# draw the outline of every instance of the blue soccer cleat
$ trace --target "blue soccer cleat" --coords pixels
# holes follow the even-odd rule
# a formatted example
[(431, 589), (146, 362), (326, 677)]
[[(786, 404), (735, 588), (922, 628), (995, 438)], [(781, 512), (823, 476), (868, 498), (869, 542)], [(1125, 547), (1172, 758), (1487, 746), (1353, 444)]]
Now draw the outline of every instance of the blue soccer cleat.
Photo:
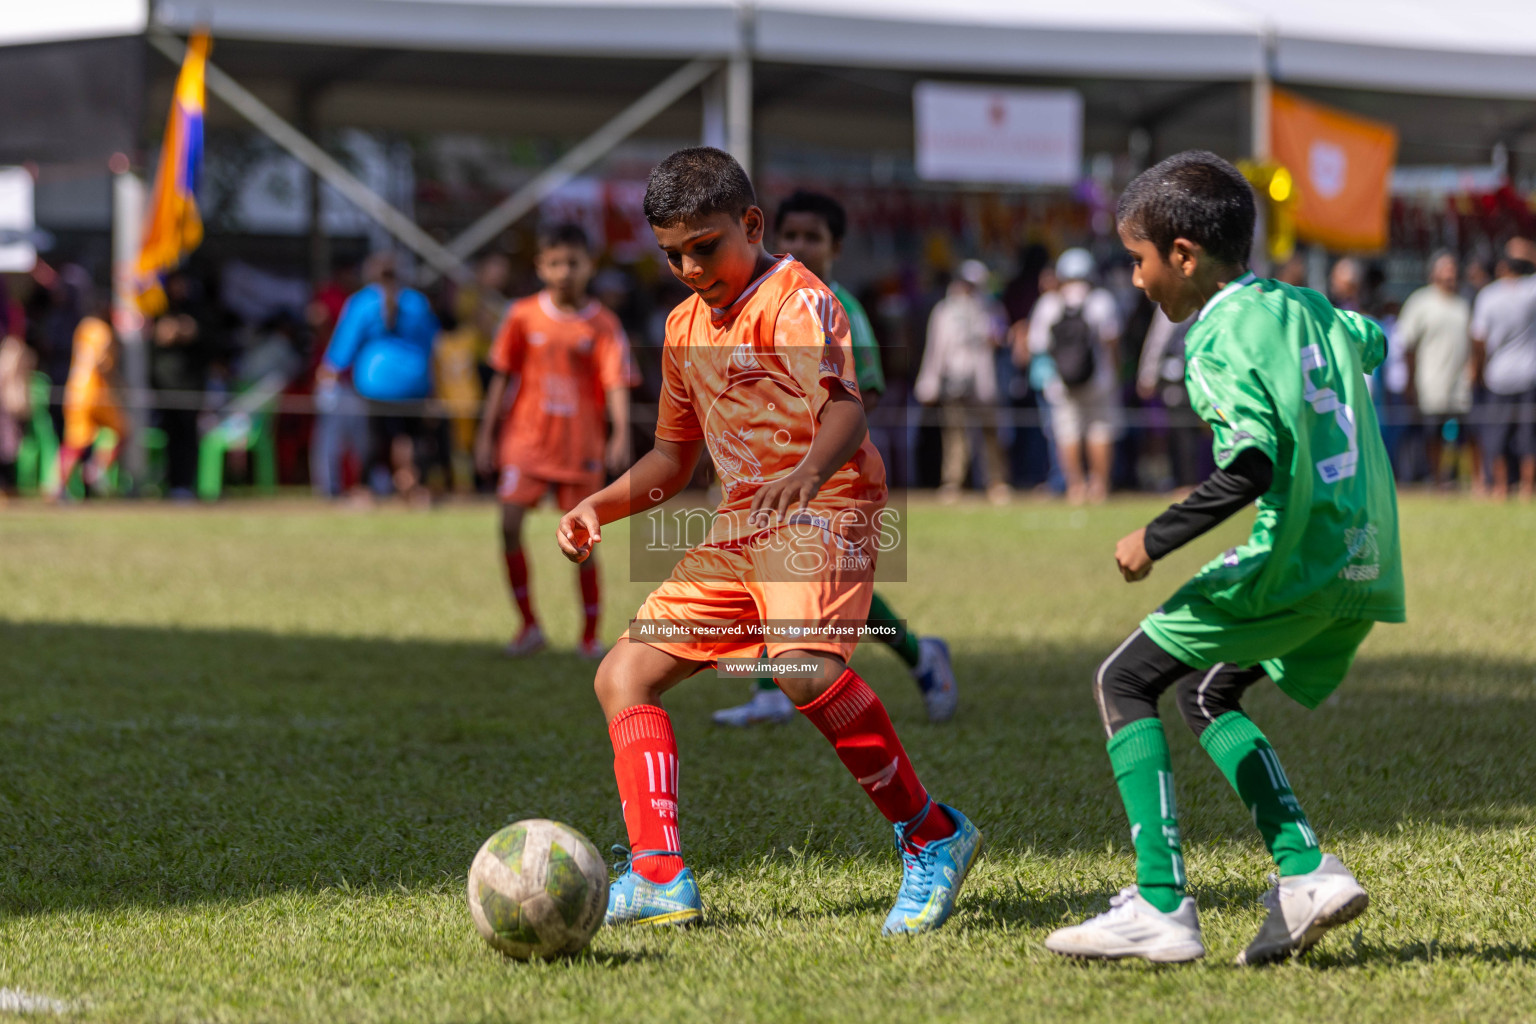
[[(882, 932), (886, 935), (922, 933), (940, 928), (951, 914), (959, 891), (983, 844), (983, 835), (964, 815), (947, 805), (937, 804), (930, 800), (924, 811), (910, 822), (895, 824), (896, 842), (903, 863), (903, 880), (896, 902), (886, 920)], [(941, 808), (956, 825), (956, 832), (944, 839), (930, 842), (920, 848), (913, 845), (906, 838), (934, 808)]]
[(929, 720), (937, 723), (949, 721), (955, 714), (958, 703), (958, 692), (957, 683), (951, 663), (948, 645), (943, 639), (935, 636), (926, 636), (919, 639), (920, 661), (911, 671), (922, 694)]
[(690, 869), (684, 867), (667, 883), (652, 882), (634, 871), (633, 861), (647, 857), (679, 855), (670, 851), (638, 851), (632, 854), (624, 847), (616, 846), (612, 850), (624, 858), (613, 867), (621, 873), (610, 884), (608, 903), (604, 923), (610, 926), (627, 923), (633, 923), (655, 926), (688, 926), (702, 921), (702, 903), (697, 883)]

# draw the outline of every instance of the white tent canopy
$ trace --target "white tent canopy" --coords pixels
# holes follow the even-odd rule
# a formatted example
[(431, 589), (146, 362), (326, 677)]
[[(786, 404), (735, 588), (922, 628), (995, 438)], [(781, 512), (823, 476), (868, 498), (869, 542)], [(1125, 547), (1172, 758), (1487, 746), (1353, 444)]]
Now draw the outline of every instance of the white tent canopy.
[(943, 0), (366, 0), (54, 0), (47, 4), (18, 5), (0, 25), (0, 46), (69, 39), (139, 34), (152, 22), (183, 32), (204, 21), (221, 37), (303, 43), (510, 53), (621, 55), (636, 57), (724, 56), (744, 48), (759, 58), (782, 62), (938, 71), (1218, 80), (1250, 78), (1268, 67), (1279, 81), (1407, 92), (1536, 98), (1536, 4), (1512, 0), (1164, 0), (1154, 7), (1131, 0)]
[[(178, 31), (206, 19), (220, 35), (258, 39), (503, 52), (672, 56), (727, 55), (745, 44), (756, 57), (783, 62), (911, 69), (1205, 80), (1244, 79), (1270, 67), (1279, 81), (1425, 93), (1536, 97), (1536, 5), (1512, 0), (1351, 0), (1166, 0), (1154, 7), (1128, 0), (1090, 0), (1070, 6), (1051, 0), (760, 0), (747, 4), (728, 0), (155, 0), (154, 20)], [(98, 0), (118, 6), (135, 0)]]

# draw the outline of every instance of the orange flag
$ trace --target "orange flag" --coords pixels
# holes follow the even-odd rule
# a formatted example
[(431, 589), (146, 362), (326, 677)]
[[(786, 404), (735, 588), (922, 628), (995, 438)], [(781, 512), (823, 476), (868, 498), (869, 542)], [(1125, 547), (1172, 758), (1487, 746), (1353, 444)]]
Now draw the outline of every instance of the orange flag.
[(1271, 108), (1271, 157), (1290, 170), (1296, 186), (1295, 225), (1298, 238), (1340, 250), (1380, 250), (1388, 244), (1389, 186), (1399, 138), (1393, 126), (1346, 113), (1275, 88)]
[(196, 194), (203, 158), (205, 94), (205, 69), (211, 41), (206, 31), (199, 30), (192, 34), (177, 82), (164, 136), (136, 268), (138, 306), (145, 315), (154, 315), (164, 310), (165, 300), (161, 280), (203, 241), (203, 225), (198, 208)]

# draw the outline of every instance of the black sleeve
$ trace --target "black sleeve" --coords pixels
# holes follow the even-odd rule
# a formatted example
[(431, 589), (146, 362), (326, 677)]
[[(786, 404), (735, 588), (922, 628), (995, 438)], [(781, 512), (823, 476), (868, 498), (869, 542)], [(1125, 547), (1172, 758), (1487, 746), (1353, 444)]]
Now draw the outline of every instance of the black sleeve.
[(1248, 447), (1241, 450), (1226, 469), (1217, 469), (1185, 500), (1172, 506), (1147, 526), (1144, 540), (1146, 551), (1152, 559), (1157, 560), (1206, 532), (1267, 492), (1273, 482), (1273, 465), (1267, 456), (1257, 448)]

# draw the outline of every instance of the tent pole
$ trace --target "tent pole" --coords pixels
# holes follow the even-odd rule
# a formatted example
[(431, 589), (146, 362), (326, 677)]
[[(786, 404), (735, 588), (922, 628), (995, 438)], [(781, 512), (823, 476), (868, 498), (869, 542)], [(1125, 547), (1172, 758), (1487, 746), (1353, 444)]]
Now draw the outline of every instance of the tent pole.
[(123, 352), (123, 380), (126, 386), (126, 413), (130, 426), (129, 435), (121, 455), (124, 467), (137, 488), (147, 475), (147, 458), (143, 432), (148, 425), (150, 374), (143, 318), (136, 301), (136, 270), (145, 211), (145, 190), (143, 180), (129, 170), (114, 174), (112, 182), (112, 318)]
[[(209, 61), (206, 68), (207, 88), (360, 209), (421, 258), (438, 274), (444, 274), (460, 282), (472, 281), (472, 271), (456, 256), (447, 250), (409, 218), (353, 175), (320, 147)], [(186, 48), (179, 40), (163, 32), (153, 31), (148, 36), (149, 43), (174, 63), (181, 63)]]
[[(611, 152), (614, 148), (717, 71), (719, 62), (700, 59), (684, 65), (564, 154), (547, 168), (468, 227), (448, 244), (447, 250), (455, 259), (464, 260), (492, 241), (504, 230), (577, 175)], [(437, 275), (435, 266), (432, 271), (424, 271), (424, 281), (429, 282)]]
[(738, 12), (738, 46), (727, 63), (725, 91), (727, 149), (751, 177), (753, 170), (752, 135), (753, 131), (753, 83), (754, 13), (751, 2), (742, 2)]

